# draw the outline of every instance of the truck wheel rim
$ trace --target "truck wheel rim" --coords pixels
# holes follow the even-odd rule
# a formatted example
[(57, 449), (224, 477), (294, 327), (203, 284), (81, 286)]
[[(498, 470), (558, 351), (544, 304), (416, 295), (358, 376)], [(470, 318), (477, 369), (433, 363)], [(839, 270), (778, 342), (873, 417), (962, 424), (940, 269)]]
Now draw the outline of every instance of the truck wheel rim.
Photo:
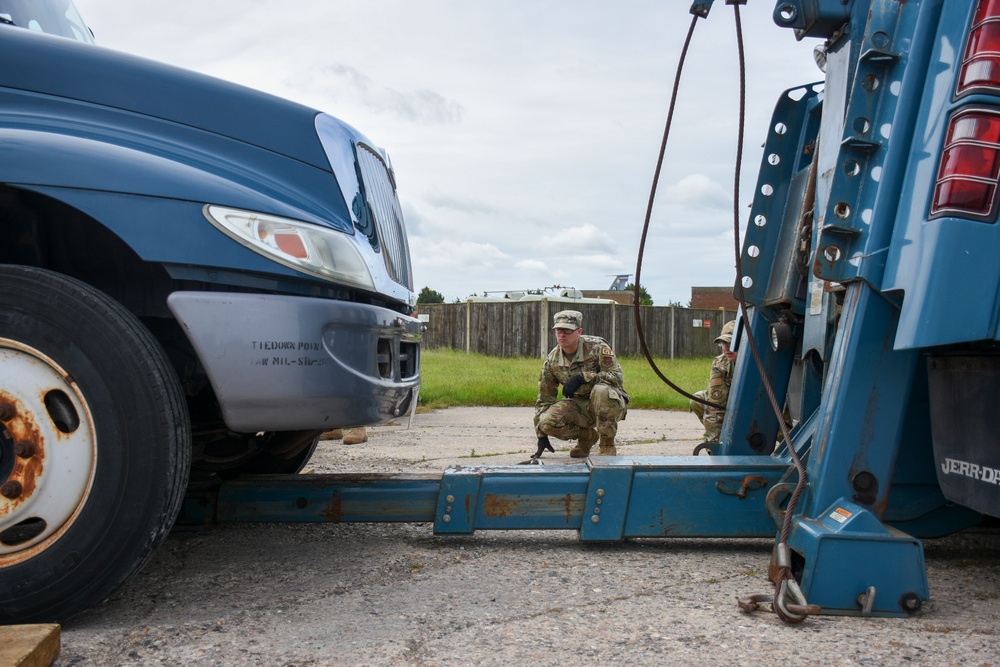
[(69, 529), (85, 504), (91, 489), (96, 469), (96, 441), (92, 415), (82, 393), (70, 375), (51, 359), (34, 348), (11, 340), (0, 338), (0, 376), (6, 380), (0, 391), (0, 566), (7, 566), (28, 559), (47, 548)]

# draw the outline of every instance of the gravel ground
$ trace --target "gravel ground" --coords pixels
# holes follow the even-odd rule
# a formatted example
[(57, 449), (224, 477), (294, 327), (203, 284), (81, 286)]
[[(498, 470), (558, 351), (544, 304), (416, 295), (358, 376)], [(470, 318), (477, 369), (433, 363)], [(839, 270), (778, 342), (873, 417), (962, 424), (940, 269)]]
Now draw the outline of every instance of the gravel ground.
[[(426, 665), (742, 664), (835, 665), (1000, 665), (1000, 562), (997, 535), (979, 530), (925, 544), (932, 598), (915, 617), (905, 619), (814, 617), (790, 627), (770, 613), (747, 614), (737, 607), (735, 598), (772, 591), (766, 577), (771, 540), (640, 539), (613, 545), (580, 544), (574, 531), (495, 531), (460, 537), (436, 537), (428, 524), (229, 524), (198, 532), (175, 531), (142, 572), (111, 600), (64, 625), (59, 665), (223, 665), (227, 666)], [(323, 442), (311, 465), (311, 472), (423, 472), (444, 470), (448, 465), (507, 464), (524, 460), (534, 450), (530, 409), (452, 409), (416, 416), (410, 430), (401, 424), (372, 428), (364, 445)], [(623, 424), (618, 438), (622, 453), (633, 455), (688, 454), (699, 440), (700, 426), (691, 414), (633, 410)], [(544, 457), (550, 466), (569, 462), (567, 443)]]

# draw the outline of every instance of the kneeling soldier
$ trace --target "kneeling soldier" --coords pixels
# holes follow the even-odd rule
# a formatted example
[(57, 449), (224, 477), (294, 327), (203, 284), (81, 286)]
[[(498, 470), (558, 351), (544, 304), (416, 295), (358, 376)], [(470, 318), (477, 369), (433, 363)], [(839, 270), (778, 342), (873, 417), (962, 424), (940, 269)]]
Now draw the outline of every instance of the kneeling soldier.
[[(582, 335), (582, 312), (567, 310), (556, 313), (553, 327), (558, 344), (548, 355), (540, 375), (538, 396), (536, 401), (534, 422), (540, 452), (543, 445), (549, 445), (548, 436), (577, 441), (577, 445), (570, 451), (570, 457), (583, 458), (588, 456), (593, 445), (599, 441), (601, 455), (616, 455), (615, 439), (618, 421), (625, 418), (629, 397), (623, 388), (623, 373), (611, 347), (602, 337)], [(563, 398), (557, 401), (557, 391), (561, 384), (563, 388)]]

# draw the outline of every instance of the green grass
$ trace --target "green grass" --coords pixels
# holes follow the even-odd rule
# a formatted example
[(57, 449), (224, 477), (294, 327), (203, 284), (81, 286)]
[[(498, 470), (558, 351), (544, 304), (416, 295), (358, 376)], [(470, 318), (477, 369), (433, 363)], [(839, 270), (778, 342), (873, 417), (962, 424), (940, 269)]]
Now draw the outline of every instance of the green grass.
[[(425, 410), (459, 406), (533, 406), (537, 395), (537, 383), (543, 361), (535, 358), (498, 358), (447, 349), (426, 350), (421, 353), (422, 385), (420, 395), (420, 407)], [(666, 385), (654, 372), (643, 357), (619, 359), (625, 378), (624, 387), (631, 397), (630, 407), (639, 408), (688, 410), (688, 400)], [(706, 359), (654, 360), (664, 376), (691, 393), (706, 387), (712, 359)]]

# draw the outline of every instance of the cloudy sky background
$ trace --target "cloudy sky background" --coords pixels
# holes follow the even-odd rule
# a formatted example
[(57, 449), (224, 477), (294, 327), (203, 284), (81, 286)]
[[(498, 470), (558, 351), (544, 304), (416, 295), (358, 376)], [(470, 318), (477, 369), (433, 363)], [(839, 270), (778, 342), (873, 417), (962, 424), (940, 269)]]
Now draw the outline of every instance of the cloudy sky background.
[[(391, 154), (410, 237), (417, 291), (428, 285), (451, 301), (487, 291), (540, 289), (556, 285), (586, 289), (607, 289), (614, 274), (634, 274), (641, 232), (678, 58), (690, 20), (688, 0), (425, 0), (176, 0), (168, 5), (150, 0), (75, 0), (100, 44), (210, 74), (314, 106), (353, 125)], [(732, 200), (738, 114), (738, 66), (733, 8), (718, 0), (708, 19), (699, 21), (691, 44), (647, 243), (640, 281), (658, 305), (689, 302), (692, 286), (731, 286), (735, 278)], [(741, 11), (747, 60), (747, 113), (739, 220), (745, 224), (769, 118), (778, 95), (787, 88), (823, 78), (811, 56), (815, 41), (796, 42), (792, 33), (772, 24), (772, 0), (751, 0)]]

